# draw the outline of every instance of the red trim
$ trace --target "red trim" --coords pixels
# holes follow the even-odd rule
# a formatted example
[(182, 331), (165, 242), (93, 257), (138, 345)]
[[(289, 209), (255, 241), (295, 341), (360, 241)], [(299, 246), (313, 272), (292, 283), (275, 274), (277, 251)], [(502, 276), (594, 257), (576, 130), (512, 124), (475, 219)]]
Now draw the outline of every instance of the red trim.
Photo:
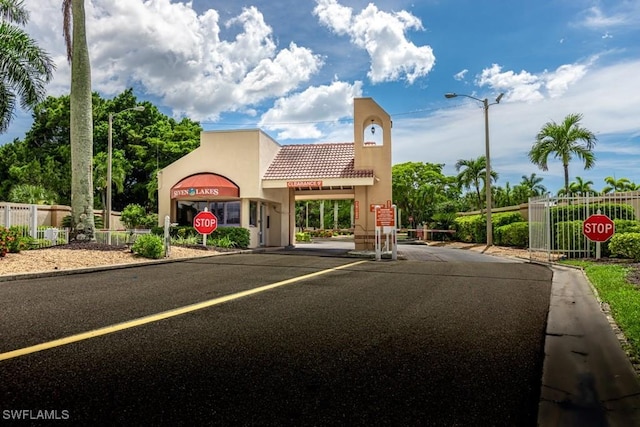
[(238, 186), (226, 178), (217, 174), (207, 173), (201, 173), (185, 178), (171, 188), (171, 199), (196, 199), (222, 197), (239, 197), (239, 190)]

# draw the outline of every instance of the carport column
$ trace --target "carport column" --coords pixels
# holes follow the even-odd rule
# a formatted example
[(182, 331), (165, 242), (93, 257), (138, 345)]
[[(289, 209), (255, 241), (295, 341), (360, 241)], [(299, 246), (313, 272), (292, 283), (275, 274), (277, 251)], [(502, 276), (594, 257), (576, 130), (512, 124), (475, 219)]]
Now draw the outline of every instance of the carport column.
[(339, 212), (338, 205), (338, 201), (334, 201), (334, 230), (338, 230), (338, 220)]
[(322, 230), (324, 230), (324, 201), (323, 199), (320, 203), (320, 217), (319, 228)]
[(287, 247), (291, 248), (295, 246), (295, 188), (289, 188), (289, 214), (288, 212), (289, 237)]

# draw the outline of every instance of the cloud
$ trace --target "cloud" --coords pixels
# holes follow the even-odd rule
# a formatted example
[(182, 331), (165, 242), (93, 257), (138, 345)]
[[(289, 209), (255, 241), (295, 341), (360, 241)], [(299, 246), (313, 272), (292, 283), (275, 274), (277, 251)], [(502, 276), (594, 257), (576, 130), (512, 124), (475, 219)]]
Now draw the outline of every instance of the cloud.
[(417, 46), (407, 39), (406, 32), (411, 29), (419, 30), (423, 29), (421, 21), (409, 12), (403, 11), (390, 13), (379, 10), (375, 5), (371, 3), (357, 15), (353, 14), (353, 9), (339, 4), (336, 0), (316, 0), (317, 5), (313, 12), (318, 18), (320, 23), (339, 35), (346, 35), (350, 37), (352, 43), (356, 46), (367, 51), (371, 60), (368, 76), (372, 83), (379, 83), (387, 81), (405, 80), (410, 84), (414, 84), (415, 80), (428, 74), (435, 64), (435, 57), (430, 46)]
[(585, 63), (568, 64), (562, 65), (553, 71), (544, 71), (538, 74), (534, 74), (523, 70), (517, 73), (511, 70), (502, 72), (502, 67), (494, 63), (490, 68), (484, 69), (476, 79), (476, 84), (481, 87), (488, 86), (499, 92), (505, 92), (506, 98), (512, 101), (539, 101), (547, 97), (557, 97), (565, 93), (571, 85), (575, 83), (585, 76), (588, 68), (596, 59), (592, 59)]
[(618, 27), (637, 25), (640, 21), (640, 6), (638, 2), (630, 1), (623, 1), (616, 5), (609, 14), (597, 6), (591, 7), (583, 11), (580, 15), (580, 20), (577, 25), (596, 30)]
[[(185, 115), (195, 120), (214, 119), (222, 112), (244, 110), (255, 104), (289, 94), (308, 81), (323, 66), (323, 59), (309, 49), (293, 43), (280, 49), (273, 37), (273, 31), (256, 7), (245, 7), (240, 14), (222, 22), (217, 10), (209, 9), (198, 15), (190, 3), (173, 3), (168, 0), (130, 0), (124, 1), (94, 0), (86, 2), (86, 19), (89, 49), (91, 57), (93, 89), (107, 95), (114, 95), (131, 86), (141, 86), (146, 94), (158, 98), (162, 104), (171, 107), (175, 116)], [(30, 23), (30, 32), (43, 41), (43, 47), (53, 54), (58, 68), (53, 84), (48, 87), (50, 93), (68, 93), (70, 71), (64, 55), (64, 43), (62, 39), (62, 19), (59, 0), (41, 0), (38, 6), (39, 12)], [(223, 29), (236, 34), (233, 39), (226, 40), (220, 35)]]
[[(266, 112), (260, 119), (259, 127), (269, 130), (279, 130), (277, 138), (282, 140), (291, 139), (317, 139), (323, 137), (324, 133), (320, 128), (322, 122), (335, 122), (341, 118), (352, 117), (353, 111), (353, 99), (362, 96), (362, 82), (356, 82), (352, 85), (344, 82), (335, 81), (331, 84), (309, 88), (302, 92), (277, 100), (273, 108)], [(352, 136), (347, 140), (352, 140)]]
[(454, 75), (454, 79), (458, 81), (462, 81), (464, 80), (467, 73), (468, 73), (468, 69), (463, 69), (463, 70), (459, 72)]

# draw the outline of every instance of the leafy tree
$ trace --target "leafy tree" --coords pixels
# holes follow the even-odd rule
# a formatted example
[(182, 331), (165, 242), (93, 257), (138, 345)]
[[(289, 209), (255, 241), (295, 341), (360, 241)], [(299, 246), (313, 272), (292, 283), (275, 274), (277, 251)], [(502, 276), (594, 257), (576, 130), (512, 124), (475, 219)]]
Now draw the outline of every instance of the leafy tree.
[(569, 185), (569, 164), (574, 155), (584, 161), (584, 169), (591, 169), (595, 164), (595, 156), (592, 151), (598, 139), (592, 132), (580, 126), (580, 122), (583, 116), (580, 114), (571, 114), (566, 116), (563, 122), (559, 124), (553, 121), (546, 123), (536, 137), (536, 141), (529, 152), (529, 159), (543, 170), (548, 170), (548, 157), (552, 154), (561, 160), (564, 170), (564, 193), (570, 192)]
[[(476, 197), (476, 205), (478, 210), (482, 210), (483, 203), (482, 200), (480, 183), (486, 184), (486, 156), (481, 156), (475, 159), (471, 159), (467, 160), (463, 159), (458, 160), (455, 165), (456, 171), (461, 172), (456, 176), (461, 187), (474, 190)], [(491, 179), (495, 182), (498, 178), (498, 174), (495, 170), (491, 170)]]
[[(101, 202), (101, 207), (106, 207), (107, 183), (108, 154), (104, 152), (100, 152), (94, 156), (93, 166), (93, 180), (95, 189), (99, 194)], [(112, 154), (112, 173), (111, 175), (112, 183), (115, 187), (118, 194), (124, 192), (124, 184), (127, 174), (130, 169), (130, 166), (125, 157), (123, 150), (114, 150)]]
[(607, 194), (613, 192), (632, 191), (636, 189), (636, 185), (627, 178), (623, 178), (617, 179), (614, 177), (609, 176), (609, 177), (604, 178), (604, 182), (608, 185), (603, 188), (602, 193)]
[(408, 162), (392, 166), (392, 197), (398, 208), (402, 210), (404, 220), (413, 215), (414, 223), (422, 223), (431, 221), (437, 205), (447, 200), (459, 200), (460, 192), (456, 178), (445, 176), (442, 172), (444, 165), (418, 162)]
[(576, 179), (570, 183), (568, 192), (565, 192), (564, 188), (559, 191), (558, 194), (563, 194), (567, 195), (571, 194), (575, 195), (582, 196), (594, 193), (593, 187), (593, 181), (589, 180), (590, 181), (584, 181), (582, 177), (576, 176)]
[(20, 98), (20, 105), (25, 109), (33, 108), (36, 104), (44, 99), (45, 93), (45, 85), (50, 81), (55, 65), (47, 53), (37, 45), (31, 37), (14, 23), (22, 25), (27, 24), (29, 17), (29, 12), (24, 8), (22, 0), (1, 0), (0, 5), (0, 56), (0, 133), (7, 130), (13, 116), (16, 100)]
[(75, 238), (79, 240), (94, 240), (94, 233), (95, 227), (93, 211), (94, 207), (92, 178), (93, 142), (93, 120), (90, 61), (86, 36), (84, 0), (63, 0), (64, 33), (67, 50), (67, 57), (71, 65), (70, 116), (71, 162), (72, 166), (71, 183), (72, 194), (71, 205), (76, 234)]
[(543, 181), (543, 177), (538, 177), (534, 172), (528, 176), (524, 175), (522, 177), (521, 186), (528, 190), (527, 198), (530, 197), (540, 196), (546, 193), (547, 191), (546, 187), (540, 183)]
[(56, 204), (57, 196), (52, 192), (39, 185), (20, 184), (13, 187), (12, 188), (9, 194), (9, 201), (15, 203), (40, 204), (51, 205)]

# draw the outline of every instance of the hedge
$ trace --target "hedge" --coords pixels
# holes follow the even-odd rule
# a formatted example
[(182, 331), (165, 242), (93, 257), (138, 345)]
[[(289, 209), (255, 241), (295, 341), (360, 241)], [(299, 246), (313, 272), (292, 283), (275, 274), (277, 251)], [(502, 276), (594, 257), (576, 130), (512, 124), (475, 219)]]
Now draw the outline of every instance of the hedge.
[(529, 245), (529, 223), (524, 221), (519, 222), (515, 222), (505, 225), (497, 227), (494, 231), (495, 239), (495, 244), (501, 246), (510, 246), (522, 248), (527, 248)]
[(610, 241), (609, 247), (611, 254), (625, 258), (633, 259), (635, 261), (640, 261), (640, 233), (635, 232), (631, 233), (627, 233), (617, 234), (612, 237)]
[[(470, 243), (482, 243), (486, 242), (486, 215), (471, 215), (469, 216), (460, 216), (455, 219), (454, 223), (456, 231), (454, 238), (460, 241)], [(496, 213), (492, 215), (492, 223), (494, 230), (494, 238), (495, 236), (495, 229), (509, 224), (523, 221), (524, 219), (520, 213), (508, 212)]]

